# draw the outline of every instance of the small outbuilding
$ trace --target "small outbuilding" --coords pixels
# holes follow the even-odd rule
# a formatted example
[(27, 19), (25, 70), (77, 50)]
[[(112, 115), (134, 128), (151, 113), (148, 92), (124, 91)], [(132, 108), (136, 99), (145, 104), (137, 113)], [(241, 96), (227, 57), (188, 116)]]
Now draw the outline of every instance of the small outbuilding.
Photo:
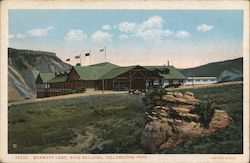
[(217, 77), (187, 77), (187, 78), (183, 84), (186, 85), (200, 85), (209, 84), (213, 84), (218, 82), (217, 79)]

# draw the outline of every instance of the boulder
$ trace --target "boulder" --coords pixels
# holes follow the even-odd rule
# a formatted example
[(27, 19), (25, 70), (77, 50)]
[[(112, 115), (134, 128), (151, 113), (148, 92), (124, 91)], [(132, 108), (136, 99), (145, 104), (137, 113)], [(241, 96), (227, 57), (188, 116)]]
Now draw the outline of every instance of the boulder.
[(180, 116), (191, 118), (199, 119), (197, 118), (199, 117), (195, 114), (185, 113), (180, 113)]
[(192, 97), (194, 97), (194, 94), (191, 92), (188, 91), (184, 93), (184, 95)]
[(168, 114), (164, 113), (160, 113), (160, 116), (163, 117), (168, 117)]
[(158, 151), (163, 143), (167, 142), (169, 135), (171, 135), (172, 131), (171, 127), (170, 126), (167, 122), (163, 122), (159, 120), (160, 121), (152, 121), (147, 124), (146, 125), (142, 134), (141, 141), (143, 147), (146, 151), (150, 153), (154, 153)]
[(154, 109), (159, 110), (157, 109), (162, 109), (162, 106), (155, 106)]
[(174, 92), (174, 96), (178, 98), (183, 98), (183, 94), (180, 92)]
[(149, 121), (153, 121), (159, 119), (157, 117), (149, 115), (146, 115), (147, 120)]
[(189, 113), (192, 107), (171, 107), (171, 108), (179, 113)]
[(182, 98), (178, 98), (171, 95), (164, 95), (162, 98), (165, 102), (170, 103), (176, 104), (187, 105), (198, 105), (201, 101), (197, 99), (193, 98), (186, 99)]
[(175, 93), (168, 91), (165, 93), (168, 95), (173, 95)]
[(162, 106), (162, 110), (166, 110), (165, 111), (169, 110), (169, 107), (165, 106)]
[(228, 115), (225, 111), (216, 109), (213, 117), (209, 125), (208, 132), (213, 132), (219, 129), (222, 129), (228, 127), (233, 123), (233, 119), (230, 117)]
[(157, 115), (157, 113), (155, 112), (151, 112), (152, 115)]

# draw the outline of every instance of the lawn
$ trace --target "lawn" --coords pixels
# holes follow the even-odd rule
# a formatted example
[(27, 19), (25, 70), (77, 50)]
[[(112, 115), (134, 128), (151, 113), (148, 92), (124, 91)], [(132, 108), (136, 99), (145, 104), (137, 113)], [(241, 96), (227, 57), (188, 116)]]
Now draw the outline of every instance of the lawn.
[[(145, 107), (142, 101), (142, 96), (122, 94), (110, 94), (108, 95), (97, 95), (87, 96), (70, 99), (48, 101), (39, 103), (18, 105), (9, 107), (8, 116), (8, 138), (9, 136), (8, 147), (9, 153), (145, 153), (141, 147), (140, 142), (141, 133), (144, 127), (145, 123), (144, 117)], [(242, 84), (236, 85), (228, 85), (223, 87), (209, 88), (203, 88), (191, 90), (199, 99), (210, 99), (218, 105), (222, 109), (226, 111), (233, 118), (234, 122), (232, 126), (226, 129), (217, 132), (206, 137), (194, 139), (178, 146), (178, 148), (161, 151), (161, 153), (242, 153), (243, 139), (242, 132), (243, 128), (242, 123), (243, 119)]]

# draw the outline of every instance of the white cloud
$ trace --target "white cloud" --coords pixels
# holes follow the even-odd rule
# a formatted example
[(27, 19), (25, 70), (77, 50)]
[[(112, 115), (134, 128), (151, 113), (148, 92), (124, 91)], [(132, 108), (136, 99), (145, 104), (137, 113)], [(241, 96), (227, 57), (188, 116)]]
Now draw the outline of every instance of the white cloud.
[(124, 34), (121, 34), (118, 38), (121, 40), (125, 40), (129, 39), (129, 36)]
[(91, 39), (94, 41), (111, 41), (112, 39), (112, 35), (106, 32), (98, 31), (94, 32), (91, 36)]
[(136, 35), (138, 37), (140, 37), (144, 39), (144, 40), (151, 41), (155, 40), (156, 41), (160, 41), (166, 39), (164, 38), (172, 34), (172, 33), (170, 30), (166, 29), (166, 30), (155, 28), (151, 29), (150, 29), (142, 31), (138, 31)]
[(189, 37), (191, 35), (186, 31), (180, 30), (182, 31), (177, 31), (176, 35), (178, 38), (185, 39)]
[(20, 39), (26, 37), (26, 35), (19, 33), (15, 35), (17, 36), (16, 37), (19, 39), (20, 37)]
[[(173, 32), (167, 29), (164, 29), (163, 26), (164, 21), (161, 17), (157, 16), (154, 16), (150, 17), (146, 20), (140, 23), (136, 24), (133, 22), (123, 22), (118, 25), (118, 27), (121, 32), (130, 33), (129, 37), (134, 37), (141, 38), (147, 41), (156, 41), (156, 42), (160, 41), (165, 40), (167, 36), (171, 35)], [(123, 38), (125, 36), (119, 36)]]
[(214, 29), (214, 26), (205, 24), (201, 24), (197, 26), (197, 31), (204, 32), (210, 31)]
[(65, 39), (69, 41), (83, 41), (87, 39), (87, 35), (83, 33), (83, 31), (79, 29), (71, 29), (67, 34), (67, 35)]
[(111, 30), (112, 28), (112, 26), (107, 24), (105, 25), (103, 25), (102, 28), (104, 30)]
[(33, 29), (27, 32), (30, 36), (37, 37), (41, 37), (47, 35), (49, 31), (50, 31), (55, 28), (52, 26), (50, 26), (46, 28), (39, 28)]
[(15, 35), (11, 34), (9, 35), (9, 39), (11, 39), (15, 37)]
[(120, 31), (128, 33), (129, 32), (134, 32), (136, 28), (136, 24), (132, 22), (123, 22), (119, 24), (118, 27)]
[(142, 27), (139, 27), (143, 29), (150, 28), (148, 29), (153, 28), (162, 28), (162, 25), (164, 21), (161, 17), (157, 16), (153, 16), (151, 17), (147, 20), (143, 22), (140, 26)]

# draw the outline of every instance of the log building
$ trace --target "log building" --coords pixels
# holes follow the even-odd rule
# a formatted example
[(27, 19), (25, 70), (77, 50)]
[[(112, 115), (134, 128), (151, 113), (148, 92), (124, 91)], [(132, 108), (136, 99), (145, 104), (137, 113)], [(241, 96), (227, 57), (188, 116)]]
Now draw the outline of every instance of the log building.
[(172, 66), (134, 66), (122, 67), (112, 64), (108, 62), (103, 63), (87, 66), (79, 67), (81, 66), (76, 66), (72, 67), (70, 71), (65, 71), (50, 73), (39, 73), (36, 82), (37, 94), (37, 98), (54, 96), (63, 95), (74, 93), (77, 89), (82, 88), (86, 90), (111, 90), (116, 91), (121, 89), (128, 90), (145, 90), (149, 87), (155, 85), (161, 85), (166, 81), (170, 83), (176, 82), (183, 83), (186, 77), (182, 74)]

